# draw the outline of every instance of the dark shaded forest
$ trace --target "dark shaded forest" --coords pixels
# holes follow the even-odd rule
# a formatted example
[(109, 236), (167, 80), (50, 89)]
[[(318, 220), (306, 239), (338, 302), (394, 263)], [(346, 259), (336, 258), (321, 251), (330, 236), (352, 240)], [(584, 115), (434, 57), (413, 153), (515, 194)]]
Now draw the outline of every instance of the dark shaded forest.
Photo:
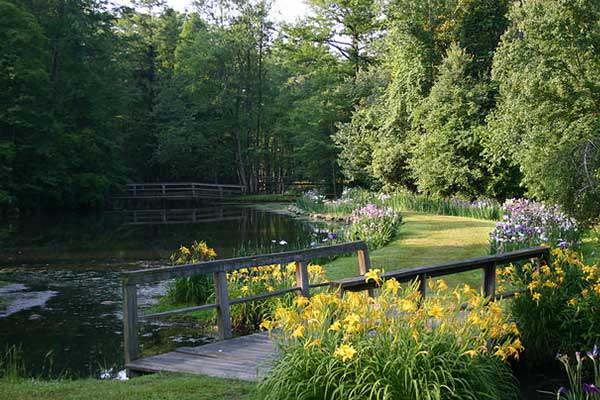
[(292, 181), (308, 181), (339, 194), (342, 185), (359, 185), (386, 190), (401, 188), (441, 196), (504, 198), (523, 195), (558, 203), (583, 220), (597, 219), (600, 208), (599, 100), (600, 96), (600, 3), (592, 0), (442, 0), (308, 0), (313, 13), (293, 23), (274, 23), (267, 0), (198, 0), (190, 13), (178, 13), (161, 0), (137, 0), (129, 6), (119, 6), (103, 0), (0, 0), (0, 209), (22, 211), (43, 208), (102, 208), (110, 194), (127, 182), (191, 181), (245, 184), (249, 193), (283, 193)]

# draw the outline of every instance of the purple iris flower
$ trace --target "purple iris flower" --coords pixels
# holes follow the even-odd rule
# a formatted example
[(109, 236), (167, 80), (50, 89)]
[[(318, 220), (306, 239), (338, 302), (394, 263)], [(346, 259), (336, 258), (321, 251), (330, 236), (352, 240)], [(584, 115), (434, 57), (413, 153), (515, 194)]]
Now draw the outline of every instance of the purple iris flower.
[(328, 239), (333, 240), (337, 239), (337, 235), (333, 233), (328, 233)]
[(599, 345), (595, 344), (592, 352), (587, 351), (587, 356), (591, 358), (592, 359), (596, 359), (598, 355), (598, 346)]
[(597, 387), (593, 384), (585, 384), (584, 382), (583, 386), (583, 390), (585, 393), (596, 394), (600, 394), (600, 388)]

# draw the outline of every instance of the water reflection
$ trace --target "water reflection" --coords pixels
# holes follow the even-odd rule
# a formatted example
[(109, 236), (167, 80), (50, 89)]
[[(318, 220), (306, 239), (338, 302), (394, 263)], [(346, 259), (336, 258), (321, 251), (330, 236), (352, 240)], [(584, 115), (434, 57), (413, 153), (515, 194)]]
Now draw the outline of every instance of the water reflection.
[[(66, 214), (50, 216), (46, 215), (12, 222), (4, 226), (0, 235), (0, 281), (18, 285), (1, 293), (3, 314), (13, 304), (11, 314), (0, 318), (0, 346), (20, 345), (28, 370), (34, 374), (56, 375), (66, 373), (71, 376), (99, 376), (103, 370), (120, 371), (122, 364), (122, 298), (119, 272), (127, 268), (138, 268), (163, 264), (172, 251), (182, 244), (188, 244), (195, 240), (204, 240), (217, 251), (220, 257), (228, 257), (241, 253), (268, 252), (307, 247), (312, 243), (321, 242), (325, 230), (322, 225), (315, 226), (286, 214), (263, 208), (229, 205), (187, 210), (143, 210), (135, 215), (130, 211), (91, 215)], [(176, 324), (154, 321), (140, 324), (140, 337), (142, 348), (164, 350), (184, 345), (196, 345), (213, 339), (204, 335), (202, 327), (186, 321)], [(140, 304), (142, 308), (151, 305), (166, 288), (163, 284), (139, 287)], [(26, 303), (27, 296), (40, 301)]]

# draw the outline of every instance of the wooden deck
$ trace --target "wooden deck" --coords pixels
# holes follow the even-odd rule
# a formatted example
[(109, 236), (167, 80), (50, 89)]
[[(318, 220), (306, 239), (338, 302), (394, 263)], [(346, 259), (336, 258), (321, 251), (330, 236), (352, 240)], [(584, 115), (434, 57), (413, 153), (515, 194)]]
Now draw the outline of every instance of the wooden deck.
[(196, 347), (181, 347), (172, 352), (139, 359), (125, 365), (133, 375), (139, 373), (176, 372), (198, 374), (221, 378), (237, 379), (247, 381), (259, 381), (265, 377), (277, 356), (277, 351), (273, 343), (265, 333), (259, 333), (240, 337)]

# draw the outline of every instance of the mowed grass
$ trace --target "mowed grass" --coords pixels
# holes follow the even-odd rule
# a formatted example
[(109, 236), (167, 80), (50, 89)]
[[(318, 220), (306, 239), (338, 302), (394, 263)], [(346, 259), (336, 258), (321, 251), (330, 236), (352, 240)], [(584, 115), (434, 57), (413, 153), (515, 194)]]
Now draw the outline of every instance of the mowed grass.
[(112, 381), (91, 379), (77, 380), (55, 380), (51, 381), (39, 380), (0, 380), (0, 399), (29, 400), (171, 400), (237, 400), (254, 399), (255, 384), (240, 381), (211, 378), (201, 376), (177, 374), (176, 375), (156, 374), (132, 379), (128, 381)]
[[(494, 221), (479, 220), (461, 217), (435, 215), (413, 212), (403, 212), (403, 224), (396, 239), (383, 248), (370, 252), (371, 267), (390, 271), (413, 267), (466, 259), (489, 254), (489, 233), (495, 226)], [(336, 259), (325, 266), (327, 279), (336, 279), (358, 275), (358, 263), (355, 255)], [(445, 280), (450, 284), (468, 283), (474, 287), (481, 284), (481, 271), (472, 271), (449, 276)]]

